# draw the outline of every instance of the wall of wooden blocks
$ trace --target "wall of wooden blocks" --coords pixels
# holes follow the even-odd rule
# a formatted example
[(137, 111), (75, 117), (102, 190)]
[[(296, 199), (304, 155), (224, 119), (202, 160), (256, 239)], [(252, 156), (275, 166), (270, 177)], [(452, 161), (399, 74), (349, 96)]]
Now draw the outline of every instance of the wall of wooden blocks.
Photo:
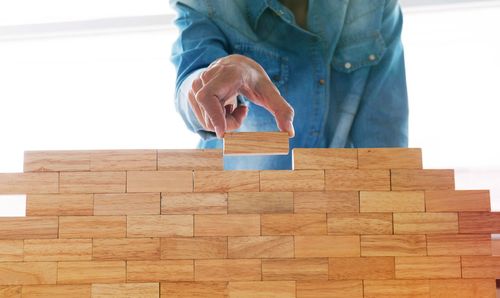
[(493, 256), (491, 234), (500, 233), (500, 212), (490, 212), (489, 192), (481, 190), (455, 191), (453, 170), (423, 170), (420, 149), (294, 149), (294, 171), (223, 171), (222, 150), (142, 150), (26, 152), (24, 173), (0, 174), (0, 194), (27, 194), (26, 217), (0, 217), (0, 297), (312, 297), (495, 297), (495, 280), (500, 278), (500, 256)]

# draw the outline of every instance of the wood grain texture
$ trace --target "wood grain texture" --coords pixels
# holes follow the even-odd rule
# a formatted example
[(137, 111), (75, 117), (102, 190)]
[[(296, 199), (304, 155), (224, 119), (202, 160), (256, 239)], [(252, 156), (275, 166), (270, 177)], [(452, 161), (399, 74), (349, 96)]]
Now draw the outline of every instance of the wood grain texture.
[(17, 261), (23, 261), (23, 240), (0, 240), (0, 262)]
[(329, 279), (338, 280), (364, 280), (393, 279), (395, 278), (395, 264), (394, 257), (342, 257), (338, 258), (329, 258)]
[(58, 228), (58, 217), (54, 216), (43, 216), (39, 217), (0, 217), (0, 239), (36, 239), (57, 238)]
[(378, 192), (360, 191), (360, 211), (363, 212), (425, 212), (425, 203), (424, 192), (420, 191), (400, 191)]
[(248, 298), (295, 298), (296, 289), (294, 281), (252, 281), (248, 282), (244, 281), (245, 282), (230, 282), (228, 287), (229, 291), (229, 297)]
[(136, 170), (153, 171), (157, 169), (157, 150), (98, 150), (94, 151), (90, 151), (90, 171), (125, 171)]
[(328, 213), (328, 233), (337, 235), (344, 234), (353, 234), (357, 235), (364, 234), (392, 234), (392, 229), (393, 225), (391, 213)]
[(221, 149), (168, 149), (164, 150), (158, 150), (158, 170), (177, 171), (190, 171), (194, 170), (221, 171), (223, 170), (223, 155)]
[(440, 234), (438, 235), (426, 235), (428, 256), (450, 256), (457, 255), (455, 256), (466, 255), (492, 255), (491, 234), (476, 234), (478, 235), (470, 234)]
[(177, 237), (175, 236), (184, 237), (189, 237), (193, 236), (193, 215), (138, 215), (136, 216), (127, 216), (127, 237)]
[(332, 280), (327, 281), (296, 281), (296, 292), (297, 298), (329, 298), (333, 297), (340, 298), (363, 298), (363, 286), (362, 281), (358, 280), (342, 281)]
[(254, 281), (261, 280), (262, 275), (261, 272), (261, 260), (255, 259), (220, 259), (216, 260), (195, 260), (195, 281)]
[(500, 279), (500, 256), (461, 256), (462, 268), (462, 278), (487, 278)]
[(194, 171), (194, 192), (254, 192), (259, 191), (259, 171)]
[(156, 261), (127, 261), (127, 282), (151, 282), (174, 281), (193, 281), (193, 260), (162, 260)]
[(448, 279), (444, 280), (440, 279), (441, 280), (430, 280), (430, 298), (447, 298), (449, 297), (460, 298), (480, 297), (483, 298), (497, 298), (495, 279)]
[(19, 285), (42, 284), (55, 284), (57, 275), (57, 262), (0, 262), (0, 285)]
[(263, 280), (283, 280), (281, 281), (290, 280), (328, 280), (328, 258), (302, 258), (300, 259), (266, 259), (262, 260), (262, 276)]
[(422, 169), (422, 151), (418, 148), (358, 148), (358, 167), (361, 169)]
[(500, 233), (500, 212), (459, 212), (459, 229), (460, 233), (492, 233), (490, 234)]
[(361, 255), (364, 256), (423, 256), (427, 255), (426, 244), (426, 236), (424, 235), (362, 235), (360, 239), (361, 243)]
[(260, 191), (266, 192), (309, 191), (323, 191), (325, 183), (324, 172), (323, 170), (296, 170), (292, 171), (284, 170), (265, 170), (260, 172)]
[(469, 211), (491, 211), (490, 202), (490, 194), (488, 190), (468, 190), (448, 191), (429, 191), (425, 192), (426, 212)]
[(161, 213), (164, 214), (227, 214), (228, 196), (226, 193), (163, 193), (161, 200)]
[(396, 279), (425, 279), (448, 278), (461, 278), (461, 266), (460, 257), (450, 256), (442, 256), (438, 257), (432, 256), (427, 257), (396, 257), (395, 262), (395, 273)]
[(359, 212), (359, 193), (355, 191), (332, 191), (328, 192), (294, 192), (294, 209), (295, 213), (321, 213), (344, 212)]
[(153, 215), (160, 214), (160, 204), (161, 200), (160, 193), (124, 193), (120, 194), (94, 194), (94, 215)]
[(254, 258), (294, 258), (294, 240), (292, 236), (249, 236), (247, 237), (228, 237), (228, 257), (231, 258), (241, 259)]
[(24, 260), (27, 261), (90, 261), (92, 258), (92, 239), (28, 239), (24, 241)]
[(494, 240), (493, 238), (491, 243), (492, 249), (492, 255), (496, 256), (500, 256), (500, 239), (496, 238)]
[(0, 284), (0, 297), (13, 298), (21, 298), (21, 294), (22, 286), (13, 286), (15, 285), (9, 286), (1, 286)]
[(126, 272), (125, 261), (69, 261), (65, 262), (57, 262), (57, 284), (77, 284), (100, 283), (120, 283), (125, 282), (126, 276)]
[(38, 194), (55, 193), (59, 192), (59, 173), (0, 173), (0, 194), (27, 194), (34, 193)]
[(364, 297), (367, 298), (428, 298), (430, 294), (429, 280), (363, 280), (364, 288)]
[(191, 237), (175, 238), (161, 238), (161, 259), (223, 259), (227, 257), (228, 245), (227, 237)]
[(66, 171), (64, 172), (73, 171), (90, 171), (90, 151), (68, 151), (66, 150), (62, 151), (56, 150), (54, 151), (24, 151), (24, 172), (51, 172)]
[(457, 213), (428, 213), (393, 213), (394, 229), (394, 234), (454, 234), (458, 233), (458, 217)]
[(125, 237), (126, 231), (126, 216), (59, 216), (59, 238), (116, 238)]
[(274, 193), (266, 192), (233, 192), (228, 194), (228, 213), (236, 214), (241, 213), (251, 214), (254, 213), (293, 213), (294, 205), (293, 192), (272, 192)]
[(311, 169), (356, 169), (358, 165), (357, 149), (317, 148), (293, 148), (293, 164), (292, 166), (294, 170)]
[(91, 297), (91, 285), (89, 284), (87, 285), (27, 285), (22, 287), (22, 297), (33, 298), (65, 298), (69, 297), (74, 298), (87, 298)]
[(227, 215), (195, 215), (194, 222), (194, 232), (195, 236), (247, 236), (260, 235), (260, 215), (256, 214), (229, 214)]
[(127, 174), (127, 192), (193, 192), (193, 176), (192, 171), (129, 171)]
[(223, 298), (228, 297), (228, 282), (162, 282), (160, 287), (161, 291), (161, 297), (182, 298)]
[(60, 172), (60, 179), (59, 192), (64, 193), (121, 193), (125, 192), (126, 180), (126, 172)]
[(326, 214), (261, 214), (261, 234), (264, 235), (327, 235), (327, 221)]
[(358, 191), (363, 190), (370, 191), (368, 190), (379, 191), (389, 191), (391, 187), (390, 180), (390, 174), (389, 170), (364, 170), (355, 169), (351, 170), (325, 170), (325, 189), (328, 191), (333, 191), (337, 190), (342, 191)]
[(439, 170), (397, 169), (391, 169), (391, 186), (392, 190), (443, 190), (454, 190), (455, 186), (454, 175), (454, 170)]
[(120, 283), (118, 284), (92, 284), (92, 298), (113, 298), (117, 297), (130, 298), (158, 298), (160, 294), (159, 283)]
[(78, 215), (93, 215), (93, 194), (47, 194), (45, 195), (28, 195), (26, 201), (26, 216), (45, 216)]
[(360, 241), (359, 236), (294, 236), (295, 252), (295, 258), (312, 257), (347, 257), (360, 256)]
[(94, 260), (160, 260), (160, 238), (114, 238), (112, 239), (93, 239), (92, 250), (92, 255)]
[(225, 132), (223, 140), (223, 154), (226, 155), (288, 155), (289, 151), (289, 135), (285, 132)]

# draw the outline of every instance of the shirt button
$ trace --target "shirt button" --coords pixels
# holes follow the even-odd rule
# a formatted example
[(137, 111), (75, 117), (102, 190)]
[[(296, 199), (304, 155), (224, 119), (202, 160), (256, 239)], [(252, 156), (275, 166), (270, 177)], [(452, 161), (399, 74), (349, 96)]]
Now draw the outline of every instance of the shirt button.
[(346, 69), (351, 69), (352, 68), (352, 64), (350, 62), (346, 62), (344, 66)]
[(324, 85), (325, 84), (325, 80), (324, 79), (320, 79), (319, 82), (320, 85)]
[(368, 58), (369, 58), (370, 61), (375, 61), (376, 59), (376, 55), (372, 54), (370, 54)]

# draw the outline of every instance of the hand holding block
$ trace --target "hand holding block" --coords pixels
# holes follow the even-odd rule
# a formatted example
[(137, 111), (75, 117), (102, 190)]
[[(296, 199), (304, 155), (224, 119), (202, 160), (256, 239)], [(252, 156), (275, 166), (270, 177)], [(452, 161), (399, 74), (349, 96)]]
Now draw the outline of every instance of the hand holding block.
[(289, 135), (284, 132), (232, 132), (230, 133), (226, 133), (224, 137), (224, 144), (223, 155), (287, 155), (289, 151)]

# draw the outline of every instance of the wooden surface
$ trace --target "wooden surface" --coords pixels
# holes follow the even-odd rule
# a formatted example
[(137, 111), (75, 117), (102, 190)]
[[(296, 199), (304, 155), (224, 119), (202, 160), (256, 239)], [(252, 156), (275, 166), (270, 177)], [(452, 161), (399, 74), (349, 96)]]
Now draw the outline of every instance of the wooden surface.
[(293, 170), (312, 169), (356, 169), (358, 166), (358, 160), (357, 149), (330, 149), (326, 148), (320, 149), (314, 149), (298, 148), (293, 150)]
[(287, 155), (289, 152), (289, 135), (285, 132), (226, 132), (223, 141), (223, 155)]

